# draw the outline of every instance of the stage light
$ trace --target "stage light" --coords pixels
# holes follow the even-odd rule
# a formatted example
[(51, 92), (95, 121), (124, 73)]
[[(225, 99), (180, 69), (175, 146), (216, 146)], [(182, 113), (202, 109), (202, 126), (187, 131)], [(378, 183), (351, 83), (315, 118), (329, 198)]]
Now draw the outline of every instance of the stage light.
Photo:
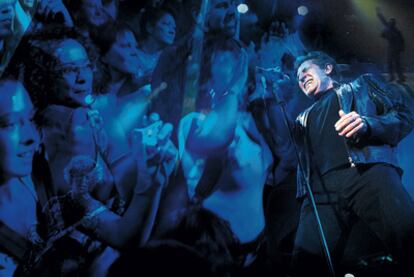
[(239, 4), (237, 7), (238, 12), (242, 14), (243, 14), (247, 13), (249, 9), (247, 5), (242, 3), (243, 4)]
[(297, 10), (299, 15), (304, 16), (306, 16), (307, 15), (309, 11), (307, 7), (302, 5), (303, 6), (299, 6)]
[(355, 277), (353, 274), (349, 273), (348, 273), (343, 276), (345, 277)]

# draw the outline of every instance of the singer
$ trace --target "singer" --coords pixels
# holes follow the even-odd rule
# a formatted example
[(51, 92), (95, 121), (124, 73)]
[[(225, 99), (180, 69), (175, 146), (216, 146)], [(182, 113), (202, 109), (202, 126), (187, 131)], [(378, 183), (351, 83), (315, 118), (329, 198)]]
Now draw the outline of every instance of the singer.
[(296, 142), (299, 143), (303, 174), (298, 174), (298, 197), (303, 199), (293, 255), (294, 276), (307, 276), (311, 271), (313, 276), (329, 276), (328, 267), (324, 261), (315, 218), (311, 208), (303, 178), (310, 181), (330, 252), (337, 273), (343, 273), (340, 264), (350, 231), (358, 220), (363, 221), (384, 244), (386, 249), (406, 272), (414, 271), (407, 266), (414, 246), (414, 204), (401, 182), (402, 171), (397, 162), (396, 153), (396, 145), (413, 129), (414, 119), (399, 94), (370, 75), (362, 75), (351, 83), (341, 84), (335, 81), (336, 75), (336, 61), (323, 52), (311, 52), (296, 59), (295, 70), (299, 86), (304, 93), (315, 102), (299, 115), (295, 123)]

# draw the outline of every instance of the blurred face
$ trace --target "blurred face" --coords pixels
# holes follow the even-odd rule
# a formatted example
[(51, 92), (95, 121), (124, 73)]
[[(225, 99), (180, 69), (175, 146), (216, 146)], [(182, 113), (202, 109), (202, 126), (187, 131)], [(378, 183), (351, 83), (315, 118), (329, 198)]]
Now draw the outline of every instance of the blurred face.
[(93, 76), (92, 67), (87, 54), (83, 46), (76, 41), (71, 39), (60, 42), (54, 54), (58, 62), (55, 69), (58, 85), (58, 90), (55, 96), (58, 102), (63, 105), (77, 107), (90, 105), (93, 82)]
[(139, 64), (137, 48), (138, 46), (135, 37), (131, 31), (122, 31), (117, 34), (116, 40), (108, 51), (103, 58), (106, 63), (114, 69), (123, 73), (130, 74), (136, 74), (139, 70)]
[(155, 39), (163, 44), (167, 45), (171, 45), (174, 41), (176, 32), (176, 25), (174, 17), (170, 14), (166, 13), (167, 14), (163, 14), (155, 24), (155, 26), (149, 30), (150, 33)]
[(21, 84), (14, 82), (8, 81), (5, 83), (0, 84), (0, 92), (2, 96), (2, 100), (0, 102), (0, 176), (5, 179), (17, 177), (23, 177), (31, 174), (32, 168), (32, 159), (39, 140), (35, 126), (32, 119), (34, 113), (33, 106), (27, 93)]
[(0, 3), (0, 40), (8, 37), (12, 35), (13, 34), (14, 24), (15, 13), (14, 6), (16, 2), (16, 0), (1, 0)]
[(207, 20), (208, 26), (212, 32), (215, 32), (223, 34), (229, 37), (234, 36), (236, 32), (237, 25), (236, 12), (236, 8), (234, 0), (212, 0), (211, 2), (209, 11), (207, 16)]
[(299, 85), (301, 89), (308, 97), (313, 98), (320, 93), (325, 91), (332, 87), (333, 80), (329, 75), (332, 71), (332, 65), (327, 65), (323, 70), (316, 64), (312, 60), (308, 60), (303, 62), (298, 69), (297, 74)]
[(115, 0), (110, 1), (106, 0), (105, 1), (99, 0), (83, 0), (81, 7), (83, 14), (87, 24), (93, 26), (97, 27), (102, 25), (108, 22), (111, 18), (115, 19), (117, 11), (116, 4)]

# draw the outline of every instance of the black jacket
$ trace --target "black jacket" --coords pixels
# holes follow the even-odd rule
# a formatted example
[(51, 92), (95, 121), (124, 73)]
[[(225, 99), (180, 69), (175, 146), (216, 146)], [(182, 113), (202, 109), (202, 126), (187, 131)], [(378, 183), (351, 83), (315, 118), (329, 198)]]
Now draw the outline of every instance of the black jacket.
[[(410, 111), (399, 93), (387, 87), (371, 75), (367, 74), (359, 77), (351, 83), (343, 84), (335, 89), (341, 109), (346, 113), (356, 111), (366, 123), (368, 128), (363, 133), (346, 140), (347, 149), (349, 156), (348, 158), (351, 166), (357, 166), (361, 164), (384, 163), (389, 164), (397, 168), (402, 172), (398, 164), (396, 146), (403, 138), (409, 134), (414, 125), (414, 120)], [(298, 167), (298, 186), (297, 197), (303, 197), (307, 193), (305, 180), (310, 178), (310, 160), (306, 135), (307, 129), (306, 129), (308, 117), (313, 105), (298, 116), (295, 123), (296, 139), (301, 146), (300, 157), (302, 168)]]

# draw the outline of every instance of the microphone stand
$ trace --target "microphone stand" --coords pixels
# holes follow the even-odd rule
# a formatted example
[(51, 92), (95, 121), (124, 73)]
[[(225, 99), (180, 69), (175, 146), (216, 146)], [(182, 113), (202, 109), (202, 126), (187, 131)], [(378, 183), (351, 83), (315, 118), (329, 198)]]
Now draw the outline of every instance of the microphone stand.
[[(308, 197), (317, 223), (318, 231), (323, 250), (326, 260), (328, 267), (332, 277), (335, 277), (335, 273), (333, 264), (332, 260), (328, 246), (323, 228), (313, 194), (308, 176), (305, 176), (304, 171), (304, 166), (300, 158), (298, 149), (295, 137), (294, 137), (292, 129), (289, 123), (289, 119), (286, 111), (285, 102), (278, 97), (277, 90), (277, 85), (275, 81), (272, 81), (272, 94), (282, 112), (284, 122), (288, 130), (290, 140), (293, 144), (296, 156), (298, 163), (300, 173), (305, 181), (306, 187), (308, 193)], [(265, 91), (266, 91), (266, 85), (262, 80), (262, 84)]]

